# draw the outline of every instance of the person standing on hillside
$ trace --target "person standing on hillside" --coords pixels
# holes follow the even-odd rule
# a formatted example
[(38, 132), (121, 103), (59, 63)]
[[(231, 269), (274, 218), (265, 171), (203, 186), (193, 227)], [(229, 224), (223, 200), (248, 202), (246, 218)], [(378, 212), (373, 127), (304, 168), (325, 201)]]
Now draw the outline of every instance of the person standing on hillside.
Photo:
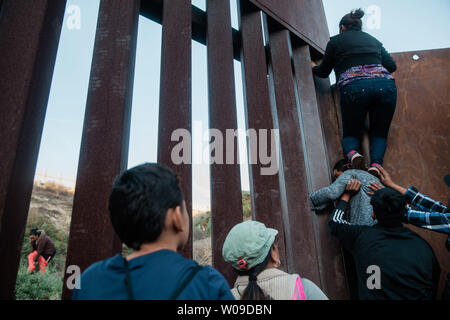
[(313, 72), (317, 77), (327, 78), (333, 69), (335, 70), (337, 86), (339, 91), (342, 116), (343, 138), (342, 142), (345, 155), (352, 164), (353, 169), (366, 170), (366, 162), (360, 151), (361, 140), (364, 132), (367, 113), (369, 113), (370, 129), (370, 164), (369, 172), (375, 175), (379, 175), (377, 165), (382, 165), (387, 143), (389, 129), (396, 108), (397, 90), (392, 73), (396, 71), (396, 63), (383, 46), (381, 42), (369, 34), (362, 31), (362, 23), (361, 19), (364, 15), (363, 10), (359, 9), (353, 11), (342, 18), (339, 25), (340, 34), (330, 38), (326, 48), (324, 58), (321, 64), (313, 67)]
[(29, 236), (31, 243), (32, 252), (28, 256), (28, 261), (29, 265), (27, 270), (31, 273), (36, 272), (36, 267), (38, 264), (43, 275), (45, 273), (48, 263), (52, 260), (56, 253), (56, 249), (54, 244), (52, 240), (46, 235), (44, 231), (35, 228), (30, 231)]

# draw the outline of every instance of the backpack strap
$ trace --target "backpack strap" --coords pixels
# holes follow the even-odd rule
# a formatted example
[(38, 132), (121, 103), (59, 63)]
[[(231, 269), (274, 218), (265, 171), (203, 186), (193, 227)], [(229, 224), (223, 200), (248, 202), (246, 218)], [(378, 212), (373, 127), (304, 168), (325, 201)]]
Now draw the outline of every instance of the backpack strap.
[(296, 280), (296, 282), (293, 295), (292, 300), (307, 300), (302, 283), (301, 279), (299, 276)]
[(171, 300), (176, 300), (182, 292), (195, 276), (202, 268), (201, 266), (197, 265), (193, 268), (189, 274), (178, 288), (173, 294), (170, 299)]
[(124, 263), (126, 270), (126, 277), (125, 282), (127, 290), (128, 295), (128, 299), (131, 300), (135, 300), (134, 297), (132, 290), (132, 288), (130, 276), (129, 267), (127, 259), (124, 256)]

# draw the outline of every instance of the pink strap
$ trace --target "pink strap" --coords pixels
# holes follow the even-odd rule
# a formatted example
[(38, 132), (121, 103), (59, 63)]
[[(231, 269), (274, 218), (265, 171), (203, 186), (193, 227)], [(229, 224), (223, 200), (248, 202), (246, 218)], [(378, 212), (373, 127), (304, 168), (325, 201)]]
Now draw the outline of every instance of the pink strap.
[(302, 282), (300, 277), (298, 277), (296, 281), (296, 284), (294, 289), (294, 293), (292, 299), (293, 300), (307, 300), (303, 287)]

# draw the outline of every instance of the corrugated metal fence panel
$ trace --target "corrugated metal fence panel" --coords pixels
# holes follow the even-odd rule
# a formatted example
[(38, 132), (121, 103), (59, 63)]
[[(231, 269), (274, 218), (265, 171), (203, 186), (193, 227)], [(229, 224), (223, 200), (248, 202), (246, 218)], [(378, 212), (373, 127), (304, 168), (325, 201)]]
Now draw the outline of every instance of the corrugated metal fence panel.
[[(108, 198), (114, 178), (127, 167), (129, 133), (130, 127), (137, 34), (140, 0), (101, 0), (87, 102), (74, 200), (66, 266), (77, 265), (83, 270), (93, 263), (121, 252), (121, 244), (110, 223), (108, 207)], [(70, 299), (71, 291), (64, 285), (63, 298)]]
[(0, 264), (0, 299), (12, 299), (19, 262), (25, 228), (33, 185), (33, 181), (49, 94), (64, 13), (66, 1), (52, 0), (28, 1), (6, 0), (2, 2), (0, 18), (0, 126), (1, 155), (0, 168), (0, 252), (2, 262)]

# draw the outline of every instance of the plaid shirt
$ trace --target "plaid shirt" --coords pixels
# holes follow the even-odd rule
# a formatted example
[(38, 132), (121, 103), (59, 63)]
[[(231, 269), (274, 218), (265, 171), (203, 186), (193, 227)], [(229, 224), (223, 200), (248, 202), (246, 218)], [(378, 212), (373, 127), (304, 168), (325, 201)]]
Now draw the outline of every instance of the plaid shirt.
[(407, 222), (419, 227), (425, 228), (442, 233), (450, 234), (450, 214), (447, 207), (439, 201), (436, 201), (429, 197), (419, 192), (415, 187), (410, 186), (405, 194), (408, 203), (417, 208), (419, 210), (415, 210), (409, 206), (404, 218)]

